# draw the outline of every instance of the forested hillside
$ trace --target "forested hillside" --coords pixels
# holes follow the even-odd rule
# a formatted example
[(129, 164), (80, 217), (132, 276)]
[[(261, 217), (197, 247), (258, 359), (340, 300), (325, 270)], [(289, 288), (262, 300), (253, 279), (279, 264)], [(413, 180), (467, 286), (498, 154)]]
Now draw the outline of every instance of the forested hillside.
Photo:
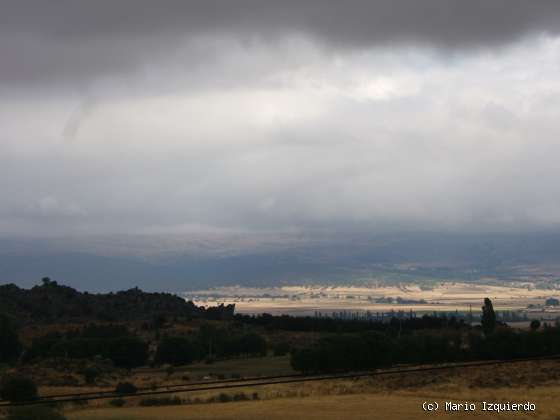
[(23, 289), (13, 284), (9, 284), (0, 286), (0, 305), (2, 312), (15, 318), (22, 322), (55, 322), (75, 320), (80, 321), (123, 321), (151, 319), (157, 316), (198, 317), (213, 319), (233, 317), (234, 305), (220, 306), (216, 308), (208, 308), (200, 307), (177, 296), (169, 293), (148, 293), (136, 288), (115, 293), (95, 294), (84, 292), (80, 292), (70, 287), (61, 285), (44, 277), (42, 285), (27, 289)]

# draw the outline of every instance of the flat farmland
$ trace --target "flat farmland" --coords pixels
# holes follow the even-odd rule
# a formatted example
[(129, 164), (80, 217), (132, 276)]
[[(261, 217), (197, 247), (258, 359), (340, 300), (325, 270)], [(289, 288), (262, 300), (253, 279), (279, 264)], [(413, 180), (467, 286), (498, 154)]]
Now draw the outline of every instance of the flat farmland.
[[(263, 289), (234, 287), (228, 287), (190, 292), (186, 296), (201, 305), (212, 305), (220, 303), (235, 303), (237, 313), (256, 314), (266, 312), (273, 314), (312, 315), (317, 311), (326, 314), (343, 311), (368, 311), (372, 312), (413, 311), (420, 313), (467, 311), (479, 312), (484, 298), (488, 297), (493, 300), (495, 310), (508, 311), (526, 310), (529, 305), (542, 306), (549, 297), (560, 298), (560, 290), (544, 290), (536, 288), (531, 284), (504, 286), (447, 282), (438, 284), (430, 288), (411, 285), (376, 287), (323, 287), (319, 286), (299, 287), (295, 286)], [(560, 315), (560, 311), (550, 307), (539, 309), (539, 313), (547, 313), (551, 318)]]

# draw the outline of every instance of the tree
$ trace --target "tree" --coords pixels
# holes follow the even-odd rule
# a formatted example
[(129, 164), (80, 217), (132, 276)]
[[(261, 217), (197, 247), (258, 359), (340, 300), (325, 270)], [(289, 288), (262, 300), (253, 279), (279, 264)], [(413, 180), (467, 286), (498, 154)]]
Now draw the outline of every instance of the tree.
[(98, 369), (90, 366), (91, 367), (86, 367), (83, 372), (84, 379), (86, 383), (90, 385), (95, 384), (95, 382), (100, 373)]
[(535, 331), (539, 329), (541, 325), (541, 322), (537, 319), (535, 319), (531, 321), (530, 325), (530, 329), (533, 331)]
[(112, 360), (116, 366), (130, 369), (136, 367), (144, 365), (146, 363), (148, 356), (148, 344), (139, 338), (135, 337), (122, 337), (112, 340), (108, 340), (107, 343), (108, 348), (105, 356)]
[(11, 402), (24, 402), (34, 400), (38, 397), (36, 384), (31, 379), (24, 376), (14, 375), (10, 375), (2, 378), (0, 385), (0, 397)]
[(273, 348), (274, 356), (283, 356), (289, 353), (291, 348), (289, 343), (284, 341), (276, 344)]
[(248, 355), (256, 355), (265, 356), (267, 351), (267, 343), (265, 339), (259, 335), (255, 333), (249, 333), (240, 337), (239, 344), (241, 354)]
[(482, 308), (482, 315), (481, 322), (483, 331), (486, 335), (490, 334), (495, 330), (496, 324), (496, 316), (493, 308), (492, 301), (488, 298), (484, 298), (484, 305)]
[(136, 393), (138, 389), (135, 385), (129, 382), (119, 382), (116, 387), (115, 389), (115, 393), (120, 394), (132, 394)]
[(209, 360), (212, 360), (215, 352), (216, 342), (219, 341), (220, 335), (219, 331), (213, 325), (207, 324), (203, 324), (199, 329), (198, 334), (198, 338), (201, 343), (204, 347), (204, 351), (205, 351)]
[(155, 364), (163, 364), (168, 363), (175, 366), (189, 364), (199, 358), (200, 352), (198, 347), (191, 339), (184, 337), (164, 337), (160, 342), (155, 357)]
[(21, 353), (22, 347), (15, 327), (13, 323), (6, 315), (0, 315), (0, 363), (8, 363), (17, 359)]
[(317, 348), (313, 347), (306, 347), (299, 349), (294, 349), (291, 353), (290, 363), (292, 368), (297, 371), (305, 373), (310, 373), (320, 371), (318, 353)]

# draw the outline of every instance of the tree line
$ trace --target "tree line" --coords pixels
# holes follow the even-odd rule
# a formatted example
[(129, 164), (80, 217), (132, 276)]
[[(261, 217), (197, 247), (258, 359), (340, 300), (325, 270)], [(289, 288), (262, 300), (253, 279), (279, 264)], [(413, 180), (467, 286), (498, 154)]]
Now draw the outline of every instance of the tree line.
[[(0, 363), (11, 363), (19, 359), (25, 363), (47, 358), (89, 359), (99, 356), (112, 361), (116, 367), (131, 368), (145, 365), (150, 361), (149, 343), (129, 330), (126, 326), (111, 324), (104, 325), (90, 324), (82, 328), (65, 332), (52, 332), (32, 340), (31, 345), (25, 349), (19, 340), (15, 324), (7, 316), (0, 316)], [(157, 341), (157, 348), (152, 360), (155, 365), (164, 364), (181, 365), (200, 360), (210, 361), (224, 358), (266, 355), (268, 348), (265, 338), (254, 332), (223, 328), (203, 324), (197, 331), (186, 335), (162, 335)]]
[(84, 328), (64, 333), (54, 332), (38, 338), (33, 339), (32, 344), (23, 355), (23, 361), (28, 362), (43, 358), (56, 357), (75, 359), (86, 359), (98, 356), (111, 360), (117, 367), (130, 368), (145, 365), (149, 355), (148, 348), (148, 343), (131, 333), (124, 325), (102, 325), (90, 324)]
[(207, 325), (203, 325), (196, 334), (192, 334), (188, 336), (169, 336), (161, 338), (154, 360), (155, 364), (166, 364), (179, 365), (188, 364), (198, 360), (212, 361), (218, 359), (236, 357), (263, 356), (267, 354), (268, 345), (266, 340), (260, 335), (254, 332), (238, 333), (232, 331), (224, 328), (217, 328)]
[(269, 331), (281, 330), (299, 332), (316, 332), (335, 333), (369, 331), (385, 331), (396, 330), (405, 331), (449, 328), (453, 329), (464, 328), (468, 326), (463, 319), (458, 319), (455, 317), (425, 315), (421, 317), (413, 318), (406, 318), (392, 317), (386, 321), (374, 319), (349, 319), (321, 318), (308, 316), (304, 317), (299, 317), (287, 315), (275, 316), (267, 313), (259, 315), (250, 315), (236, 314), (234, 319), (243, 324), (253, 325), (262, 327)]
[(517, 330), (501, 325), (497, 326), (492, 330), (485, 329), (484, 325), (480, 328), (474, 328), (470, 330), (450, 330), (416, 331), (405, 334), (396, 334), (371, 331), (356, 333), (337, 334), (324, 337), (311, 345), (291, 350), (291, 364), (295, 370), (308, 373), (375, 369), (396, 364), (416, 364), (454, 362), (531, 357), (560, 354), (560, 326), (546, 326), (538, 331), (538, 326), (529, 330)]

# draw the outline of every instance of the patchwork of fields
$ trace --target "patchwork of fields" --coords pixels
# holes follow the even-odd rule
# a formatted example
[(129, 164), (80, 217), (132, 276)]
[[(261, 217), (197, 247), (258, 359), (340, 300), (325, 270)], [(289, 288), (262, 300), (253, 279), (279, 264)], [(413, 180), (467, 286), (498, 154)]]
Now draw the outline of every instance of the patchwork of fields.
[[(321, 286), (292, 286), (260, 289), (256, 288), (226, 287), (190, 292), (185, 296), (201, 305), (213, 305), (219, 303), (235, 303), (237, 313), (261, 313), (303, 315), (312, 315), (319, 312), (329, 315), (333, 312), (348, 311), (369, 311), (373, 313), (395, 311), (414, 311), (418, 313), (449, 312), (458, 311), (478, 313), (484, 297), (492, 298), (495, 310), (508, 311), (521, 311), (532, 312), (552, 318), (560, 315), (560, 310), (542, 307), (548, 297), (560, 298), (560, 290), (553, 289), (549, 290), (537, 289), (531, 283), (523, 284), (517, 283), (507, 286), (448, 282), (437, 284), (429, 288), (409, 284), (397, 286), (368, 287), (342, 286), (333, 287)], [(535, 309), (528, 309), (528, 305), (534, 305)]]

